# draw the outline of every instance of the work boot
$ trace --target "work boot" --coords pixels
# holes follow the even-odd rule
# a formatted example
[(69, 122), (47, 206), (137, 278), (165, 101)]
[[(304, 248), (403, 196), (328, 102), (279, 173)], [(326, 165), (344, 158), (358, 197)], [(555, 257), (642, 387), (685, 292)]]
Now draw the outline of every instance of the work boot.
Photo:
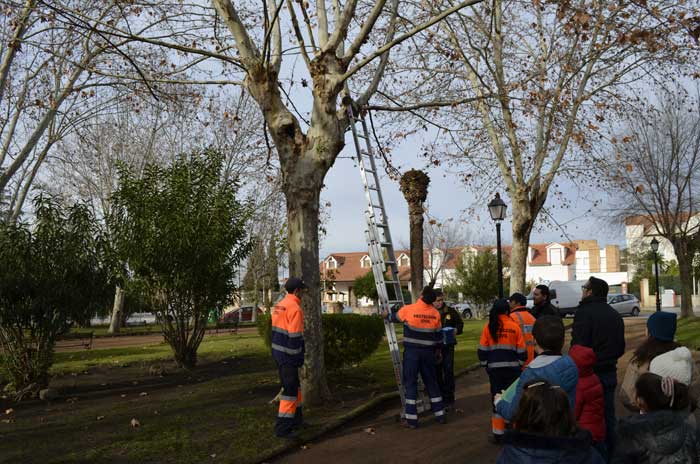
[(443, 425), (447, 423), (445, 415), (440, 416), (436, 417), (436, 421), (440, 424), (444, 424)]
[(404, 419), (402, 419), (401, 422), (401, 426), (404, 428), (413, 429), (417, 429), (418, 426), (410, 423)]
[(502, 435), (492, 434), (490, 434), (488, 440), (489, 443), (496, 445), (502, 445), (503, 441), (503, 439)]

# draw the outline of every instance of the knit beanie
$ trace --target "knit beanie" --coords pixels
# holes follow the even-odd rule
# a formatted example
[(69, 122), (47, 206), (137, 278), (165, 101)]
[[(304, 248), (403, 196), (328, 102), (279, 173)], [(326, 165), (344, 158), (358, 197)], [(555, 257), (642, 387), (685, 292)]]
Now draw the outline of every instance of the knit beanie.
[(647, 319), (647, 326), (649, 333), (649, 335), (660, 341), (673, 341), (675, 336), (677, 315), (675, 313), (660, 311), (656, 311)]
[(649, 368), (649, 372), (656, 374), (662, 377), (670, 377), (686, 385), (690, 385), (692, 373), (692, 354), (688, 348), (682, 346), (673, 350), (657, 356), (652, 359)]

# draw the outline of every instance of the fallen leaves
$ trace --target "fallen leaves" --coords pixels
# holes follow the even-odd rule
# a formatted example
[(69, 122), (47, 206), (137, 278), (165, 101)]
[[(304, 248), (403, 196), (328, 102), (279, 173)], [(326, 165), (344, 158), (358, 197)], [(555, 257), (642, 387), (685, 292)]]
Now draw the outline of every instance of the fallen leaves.
[(148, 392), (142, 392), (138, 395), (142, 397), (148, 396)]
[(364, 432), (371, 435), (375, 435), (376, 431), (373, 427), (368, 427), (362, 430), (364, 431)]
[(106, 417), (104, 416), (97, 416), (96, 420), (99, 421), (103, 420)]
[(132, 428), (138, 428), (141, 426), (140, 421), (139, 422), (136, 418), (132, 418), (130, 424)]

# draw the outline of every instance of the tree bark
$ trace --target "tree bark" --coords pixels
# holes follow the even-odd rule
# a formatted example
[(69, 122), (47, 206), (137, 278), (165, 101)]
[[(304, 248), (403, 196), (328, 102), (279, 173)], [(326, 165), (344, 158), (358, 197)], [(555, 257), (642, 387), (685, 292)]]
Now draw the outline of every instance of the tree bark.
[(678, 262), (681, 285), (681, 318), (694, 317), (692, 302), (692, 291), (693, 287), (692, 270), (692, 257), (688, 252), (688, 244), (683, 240), (674, 240), (672, 243)]
[(512, 234), (512, 244), (510, 260), (510, 286), (508, 290), (509, 293), (517, 292), (524, 293), (526, 282), (526, 270), (528, 259), (528, 251), (531, 233), (534, 223), (534, 215), (531, 210), (529, 203), (526, 199), (513, 199)]
[(419, 297), (423, 288), (424, 261), (423, 250), (423, 226), (424, 222), (423, 211), (423, 203), (409, 203), (410, 251), (411, 273), (411, 291), (413, 300), (416, 301)]
[(108, 331), (109, 334), (119, 333), (122, 325), (122, 316), (124, 308), (125, 299), (125, 295), (123, 290), (118, 284), (115, 288), (115, 294), (112, 314), (110, 324)]
[(319, 204), (323, 175), (308, 173), (306, 185), (293, 182), (286, 183), (284, 191), (287, 202), (289, 264), (290, 276), (301, 276), (309, 288), (302, 298), (302, 307), (304, 312), (305, 363), (302, 375), (302, 383), (304, 402), (314, 405), (321, 404), (332, 397), (326, 380), (320, 298), (320, 281), (318, 240), (319, 226)]

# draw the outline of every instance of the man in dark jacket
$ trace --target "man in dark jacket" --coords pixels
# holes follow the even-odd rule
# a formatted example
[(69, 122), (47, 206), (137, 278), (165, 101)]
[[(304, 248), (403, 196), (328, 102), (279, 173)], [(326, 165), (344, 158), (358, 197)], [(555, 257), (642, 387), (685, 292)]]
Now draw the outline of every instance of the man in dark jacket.
[(624, 324), (619, 313), (607, 303), (608, 285), (604, 280), (592, 277), (582, 287), (582, 299), (576, 311), (573, 324), (571, 345), (583, 345), (592, 348), (595, 353), (597, 361), (594, 366), (594, 371), (600, 379), (604, 392), (606, 431), (606, 444), (609, 454), (613, 454), (615, 442), (615, 389), (617, 385), (616, 367), (617, 361), (625, 352)]
[(557, 309), (551, 304), (550, 297), (550, 291), (548, 285), (537, 285), (533, 291), (533, 307), (530, 311), (533, 316), (537, 319), (542, 316), (549, 315), (554, 315), (558, 316), (560, 315)]
[(433, 305), (441, 315), (442, 326), (444, 335), (441, 350), (441, 362), (437, 367), (437, 378), (442, 394), (443, 402), (446, 407), (451, 407), (455, 400), (454, 359), (454, 351), (456, 343), (456, 335), (460, 335), (463, 331), (463, 322), (459, 313), (453, 308), (446, 305), (444, 301), (444, 295), (442, 289), (435, 289), (436, 299)]

